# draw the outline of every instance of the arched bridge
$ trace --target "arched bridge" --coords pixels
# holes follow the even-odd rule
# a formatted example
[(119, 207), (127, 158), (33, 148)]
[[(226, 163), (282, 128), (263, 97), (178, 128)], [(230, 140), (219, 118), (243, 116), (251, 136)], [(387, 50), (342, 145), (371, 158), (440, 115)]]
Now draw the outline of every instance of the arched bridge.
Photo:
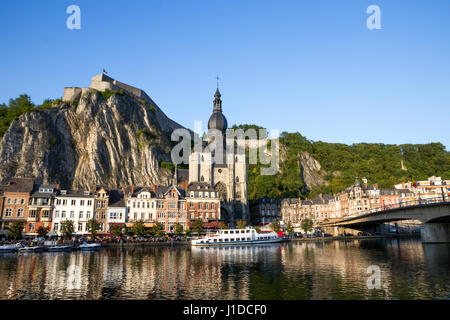
[(421, 231), (422, 241), (427, 242), (450, 242), (450, 201), (446, 201), (442, 198), (438, 199), (430, 199), (425, 201), (409, 203), (399, 204), (394, 207), (388, 208), (382, 208), (382, 210), (378, 210), (357, 215), (345, 217), (345, 218), (320, 224), (324, 227), (344, 227), (358, 230), (362, 230), (371, 225), (379, 224), (387, 222), (406, 220), (417, 220), (422, 222)]

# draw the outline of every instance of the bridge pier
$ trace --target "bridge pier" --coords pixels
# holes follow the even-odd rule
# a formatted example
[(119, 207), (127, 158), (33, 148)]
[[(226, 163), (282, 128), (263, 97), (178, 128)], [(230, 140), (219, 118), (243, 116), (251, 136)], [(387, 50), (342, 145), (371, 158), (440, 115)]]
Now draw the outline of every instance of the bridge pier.
[(427, 243), (450, 243), (450, 223), (424, 223), (421, 227), (421, 236), (422, 242)]

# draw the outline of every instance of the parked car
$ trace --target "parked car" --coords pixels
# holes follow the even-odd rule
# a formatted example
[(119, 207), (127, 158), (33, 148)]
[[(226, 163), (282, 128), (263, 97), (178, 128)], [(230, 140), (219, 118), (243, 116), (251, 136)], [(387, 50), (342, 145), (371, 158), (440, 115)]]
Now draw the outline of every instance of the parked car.
[(302, 238), (303, 236), (301, 232), (295, 232), (294, 235), (295, 238)]

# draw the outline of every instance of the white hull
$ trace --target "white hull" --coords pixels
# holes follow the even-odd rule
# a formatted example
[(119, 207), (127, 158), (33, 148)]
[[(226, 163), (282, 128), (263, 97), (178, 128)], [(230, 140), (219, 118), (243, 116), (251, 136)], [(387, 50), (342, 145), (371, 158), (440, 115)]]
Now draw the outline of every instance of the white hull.
[(275, 243), (282, 242), (283, 239), (281, 237), (277, 239), (258, 240), (240, 241), (216, 242), (212, 242), (204, 243), (197, 242), (197, 243), (192, 242), (192, 246), (213, 246), (218, 245), (216, 246), (223, 245), (241, 245), (260, 244)]
[(257, 233), (255, 229), (249, 227), (245, 229), (236, 229), (222, 230), (218, 231), (215, 235), (194, 240), (190, 241), (192, 246), (218, 246), (241, 245), (248, 245), (259, 244), (276, 243), (281, 242), (283, 239), (273, 232), (269, 232)]

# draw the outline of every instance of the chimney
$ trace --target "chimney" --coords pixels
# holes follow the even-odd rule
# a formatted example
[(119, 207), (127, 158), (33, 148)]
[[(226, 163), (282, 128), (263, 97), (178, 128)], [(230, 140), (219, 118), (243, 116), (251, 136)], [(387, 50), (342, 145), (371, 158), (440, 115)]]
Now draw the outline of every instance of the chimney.
[(60, 184), (58, 183), (56, 187), (56, 190), (60, 190)]
[(132, 184), (131, 187), (131, 192), (133, 195), (134, 191), (134, 184)]
[(156, 187), (157, 187), (154, 183), (152, 188), (153, 190), (153, 192), (156, 192)]

